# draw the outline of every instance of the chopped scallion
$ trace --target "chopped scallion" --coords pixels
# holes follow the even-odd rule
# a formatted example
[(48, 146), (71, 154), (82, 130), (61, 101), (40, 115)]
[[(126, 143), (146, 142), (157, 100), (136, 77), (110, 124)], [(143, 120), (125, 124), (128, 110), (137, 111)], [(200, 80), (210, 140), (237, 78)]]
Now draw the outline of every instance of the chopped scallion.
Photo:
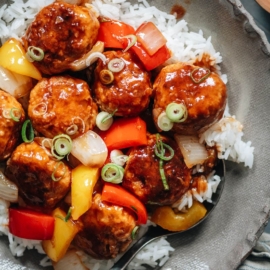
[(101, 177), (104, 181), (112, 183), (117, 184), (121, 183), (123, 178), (124, 172), (124, 168), (116, 164), (112, 163), (106, 163), (108, 164), (104, 165), (101, 171)]
[[(208, 78), (211, 73), (212, 72), (208, 69), (206, 69), (199, 67), (197, 68), (195, 68), (190, 74), (190, 76), (192, 80), (195, 84), (198, 84), (202, 82)], [(199, 73), (200, 69), (204, 74), (204, 75), (198, 79), (194, 79), (196, 78), (194, 76), (197, 74), (195, 73)], [(205, 70), (206, 72), (206, 73), (204, 72)]]
[[(34, 139), (34, 130), (32, 124), (30, 120), (26, 120), (23, 125), (22, 127), (21, 134), (22, 138), (24, 142), (29, 143), (33, 141)], [(28, 137), (27, 135), (28, 132)]]
[(169, 118), (171, 122), (176, 122), (178, 123), (183, 122), (187, 119), (188, 115), (188, 112), (186, 106), (183, 104), (181, 104), (175, 103), (174, 102), (167, 105), (166, 110), (166, 114), (168, 118)]

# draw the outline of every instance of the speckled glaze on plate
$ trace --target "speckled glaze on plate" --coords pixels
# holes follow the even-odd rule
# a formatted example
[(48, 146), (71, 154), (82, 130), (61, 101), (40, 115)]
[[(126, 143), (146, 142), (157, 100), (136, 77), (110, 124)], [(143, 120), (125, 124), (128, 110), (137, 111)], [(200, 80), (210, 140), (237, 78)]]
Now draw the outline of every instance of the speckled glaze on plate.
[[(270, 183), (269, 179), (270, 149), (270, 123), (269, 119), (270, 89), (270, 57), (266, 54), (267, 48), (262, 49), (262, 37), (254, 32), (247, 33), (245, 26), (247, 19), (243, 7), (239, 8), (240, 1), (234, 0), (156, 0), (148, 3), (155, 5), (160, 9), (168, 11), (176, 3), (183, 5), (187, 12), (184, 18), (189, 24), (190, 29), (194, 31), (203, 30), (205, 36), (212, 35), (212, 41), (217, 51), (221, 52), (223, 59), (222, 69), (223, 73), (227, 73), (229, 81), (228, 88), (230, 111), (243, 123), (246, 141), (251, 140), (255, 150), (255, 161), (252, 170), (245, 168), (241, 165), (227, 162), (227, 168), (226, 181), (223, 193), (218, 205), (207, 220), (195, 228), (176, 237), (169, 238), (169, 240), (176, 249), (171, 258), (162, 269), (185, 270), (231, 270), (235, 269), (249, 253), (262, 232), (269, 217), (270, 205)], [(32, 251), (27, 251), (25, 256), (21, 258), (14, 258), (9, 251), (7, 237), (0, 237), (0, 269), (42, 269), (37, 265), (42, 256)], [(1, 5), (6, 1), (0, 1)]]

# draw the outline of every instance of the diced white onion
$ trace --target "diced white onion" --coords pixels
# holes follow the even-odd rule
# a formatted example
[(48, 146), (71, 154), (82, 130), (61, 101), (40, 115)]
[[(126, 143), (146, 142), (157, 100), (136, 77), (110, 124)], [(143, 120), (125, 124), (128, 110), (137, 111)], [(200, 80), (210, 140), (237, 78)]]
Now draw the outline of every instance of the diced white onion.
[(5, 177), (1, 170), (0, 173), (0, 198), (4, 199), (5, 200), (11, 202), (17, 202), (18, 200), (18, 188), (15, 184)]
[(199, 140), (197, 136), (181, 135), (174, 135), (174, 137), (183, 155), (184, 159), (185, 162), (188, 168), (192, 168), (194, 166), (198, 164), (203, 164), (205, 160), (206, 160), (208, 156), (208, 152), (203, 144), (199, 143)]
[(76, 60), (70, 64), (69, 68), (74, 71), (79, 71), (84, 69), (88, 67), (93, 63), (99, 58), (104, 62), (106, 62), (106, 56), (103, 54), (102, 53), (104, 50), (104, 43), (100, 41), (97, 41), (97, 42), (92, 48), (89, 52), (82, 56), (81, 58)]
[(105, 143), (100, 136), (93, 131), (90, 130), (85, 133), (79, 137), (75, 138), (73, 141), (71, 153), (72, 157), (73, 156), (86, 166), (99, 167), (103, 166), (108, 154), (108, 151)]
[(79, 256), (77, 255), (76, 250), (68, 250), (63, 258), (59, 261), (57, 263), (53, 262), (53, 264), (54, 270), (64, 270), (62, 269), (69, 270), (88, 270), (88, 269), (82, 262)]
[(120, 166), (124, 166), (128, 158), (128, 156), (123, 154), (123, 152), (121, 150), (115, 149), (116, 150), (112, 150), (110, 154), (110, 158), (112, 162), (113, 163), (114, 163)]
[(16, 98), (19, 98), (28, 94), (32, 88), (33, 87), (33, 83), (32, 78), (12, 72), (0, 66), (0, 89), (1, 89), (7, 92)]

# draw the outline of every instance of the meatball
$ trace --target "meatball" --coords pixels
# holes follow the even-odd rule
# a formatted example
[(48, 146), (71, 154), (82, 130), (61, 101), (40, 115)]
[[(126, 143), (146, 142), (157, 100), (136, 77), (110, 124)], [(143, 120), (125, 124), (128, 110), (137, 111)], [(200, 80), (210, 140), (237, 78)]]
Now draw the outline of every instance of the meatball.
[(59, 134), (67, 134), (74, 138), (93, 128), (95, 124), (95, 120), (97, 113), (97, 106), (93, 101), (90, 94), (90, 90), (88, 84), (82, 80), (73, 78), (66, 76), (56, 76), (49, 78), (44, 78), (40, 81), (37, 84), (31, 91), (28, 110), (28, 114), (34, 128), (46, 137), (51, 138)]
[[(135, 59), (133, 55), (128, 52), (116, 51), (108, 51), (104, 53), (107, 59), (105, 64), (99, 59), (95, 72), (94, 92), (96, 101), (102, 111), (106, 111), (110, 113), (114, 112), (116, 109), (115, 115), (128, 117), (131, 116), (136, 116), (146, 109), (149, 103), (152, 90), (149, 74), (141, 68), (139, 63)], [(124, 68), (119, 72), (113, 72), (114, 79), (112, 83), (104, 85), (100, 79), (100, 72), (103, 70), (108, 70), (108, 63), (114, 59), (118, 59), (124, 64)]]
[[(71, 171), (69, 167), (63, 163), (59, 164), (59, 161), (54, 159), (41, 145), (43, 138), (37, 137), (32, 143), (22, 143), (15, 149), (7, 163), (7, 167), (4, 174), (12, 181), (17, 184), (19, 190), (19, 194), (27, 205), (34, 207), (40, 207), (43, 209), (51, 209), (66, 195), (70, 188), (71, 180)], [(52, 180), (52, 174), (54, 176), (57, 181)]]
[(170, 146), (174, 150), (174, 154), (171, 160), (164, 162), (163, 166), (168, 185), (169, 185), (169, 190), (165, 190), (161, 177), (159, 164), (160, 158), (155, 155), (155, 150), (154, 150), (157, 140), (157, 135), (147, 135), (147, 145), (136, 147), (131, 149), (125, 170), (122, 186), (138, 197), (143, 203), (153, 203), (163, 205), (170, 205), (182, 197), (183, 194), (189, 189), (191, 181), (191, 172), (185, 165), (182, 154), (175, 141), (169, 138), (162, 136), (160, 138), (164, 143)]
[(153, 115), (156, 125), (160, 114), (166, 110), (167, 105), (173, 102), (183, 104), (186, 106), (188, 113), (188, 117), (183, 123), (174, 123), (172, 130), (180, 134), (197, 134), (216, 122), (222, 117), (225, 108), (227, 95), (226, 92), (226, 86), (217, 74), (208, 70), (192, 65), (181, 63), (169, 65), (161, 70), (154, 83), (154, 91), (155, 95), (154, 102)]
[(93, 198), (93, 203), (91, 207), (81, 218), (83, 225), (83, 230), (77, 234), (74, 240), (75, 245), (87, 253), (99, 259), (108, 259), (116, 257), (120, 253), (126, 250), (132, 241), (131, 235), (132, 231), (136, 226), (135, 217), (126, 209), (120, 206), (115, 206), (101, 200), (101, 196), (98, 192)]
[[(15, 147), (20, 137), (20, 131), (23, 123), (25, 119), (25, 113), (20, 103), (12, 96), (4, 91), (0, 90), (0, 161), (7, 159), (11, 154)], [(11, 114), (15, 116), (16, 122), (11, 118)]]
[(30, 26), (29, 26), (23, 39), (25, 48), (32, 46), (42, 49), (45, 54), (42, 61), (35, 61), (34, 63), (41, 72), (45, 74), (57, 74), (69, 69), (69, 64), (70, 64), (81, 57), (90, 50), (96, 41), (99, 27), (99, 21), (89, 8), (74, 5), (59, 1), (45, 7), (38, 13), (35, 19)]

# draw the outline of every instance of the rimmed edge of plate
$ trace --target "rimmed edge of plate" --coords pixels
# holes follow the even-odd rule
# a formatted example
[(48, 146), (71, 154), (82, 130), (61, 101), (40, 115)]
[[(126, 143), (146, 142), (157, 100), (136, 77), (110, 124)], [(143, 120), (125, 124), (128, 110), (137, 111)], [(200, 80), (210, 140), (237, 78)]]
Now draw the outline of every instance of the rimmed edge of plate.
[(251, 34), (255, 32), (260, 36), (262, 42), (261, 44), (261, 48), (264, 54), (270, 56), (270, 43), (269, 43), (265, 33), (264, 32), (256, 23), (252, 15), (247, 11), (243, 5), (240, 0), (226, 0), (233, 5), (234, 9), (234, 13), (238, 18), (240, 14), (244, 15), (246, 18), (244, 29), (245, 29), (247, 33)]

